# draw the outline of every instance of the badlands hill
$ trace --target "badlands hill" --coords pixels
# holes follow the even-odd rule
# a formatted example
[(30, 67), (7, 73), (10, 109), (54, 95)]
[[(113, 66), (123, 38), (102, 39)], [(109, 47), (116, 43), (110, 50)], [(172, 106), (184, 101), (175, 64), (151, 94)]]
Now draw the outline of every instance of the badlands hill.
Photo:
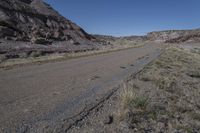
[(54, 41), (70, 41), (75, 43), (85, 41), (90, 41), (94, 39), (91, 35), (88, 34), (81, 28), (74, 23), (67, 19), (63, 17), (57, 12), (47, 4), (45, 3), (41, 0), (1, 0), (0, 3), (0, 38), (4, 38), (12, 40), (25, 41), (30, 41), (33, 43), (39, 43), (46, 44), (50, 43)]

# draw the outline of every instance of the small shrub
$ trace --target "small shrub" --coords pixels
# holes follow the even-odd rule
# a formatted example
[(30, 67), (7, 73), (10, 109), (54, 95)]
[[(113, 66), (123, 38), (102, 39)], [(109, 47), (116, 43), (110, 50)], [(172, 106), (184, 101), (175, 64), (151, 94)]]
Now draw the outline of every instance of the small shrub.
[(133, 100), (136, 96), (136, 95), (133, 90), (134, 89), (129, 87), (131, 86), (127, 87), (125, 84), (123, 90), (123, 91), (120, 97), (121, 97), (123, 108), (129, 108), (130, 107)]
[(163, 67), (163, 62), (158, 60), (156, 61), (155, 62), (156, 66), (159, 67)]
[(155, 74), (154, 74), (151, 72), (146, 72), (145, 74), (141, 75), (140, 80), (147, 82), (149, 81), (153, 81), (155, 78)]
[(172, 89), (172, 88), (176, 83), (176, 78), (172, 76), (170, 77), (166, 77), (160, 76), (155, 82), (159, 89), (165, 89), (163, 90), (168, 89)]
[(146, 107), (148, 103), (148, 98), (147, 98), (140, 96), (136, 96), (135, 92), (134, 91), (135, 89), (130, 87), (124, 86), (123, 91), (121, 95), (122, 102), (123, 108), (127, 108), (132, 109), (136, 108), (137, 109), (146, 109)]
[(196, 120), (200, 121), (200, 114), (198, 113), (193, 112), (192, 114), (191, 112), (191, 117), (195, 120)]
[(175, 129), (179, 130), (179, 132), (193, 133), (194, 133), (193, 129), (191, 127), (187, 126), (180, 126), (182, 125), (176, 127), (178, 128)]
[(154, 120), (158, 119), (157, 118), (157, 114), (158, 115), (156, 111), (152, 111), (148, 113), (148, 118), (150, 118)]
[(132, 106), (138, 109), (146, 109), (146, 108), (148, 104), (148, 99), (144, 97), (135, 97), (131, 102)]
[(200, 48), (193, 48), (195, 49), (191, 49), (192, 54), (193, 53), (200, 54)]

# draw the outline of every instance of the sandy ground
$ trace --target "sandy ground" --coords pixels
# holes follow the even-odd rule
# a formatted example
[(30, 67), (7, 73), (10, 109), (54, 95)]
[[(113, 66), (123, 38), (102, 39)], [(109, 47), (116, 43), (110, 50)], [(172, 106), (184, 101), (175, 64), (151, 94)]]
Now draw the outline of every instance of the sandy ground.
[(119, 51), (101, 55), (91, 56), (59, 62), (49, 63), (38, 65), (26, 66), (8, 70), (0, 70), (0, 131), (3, 132), (57, 132), (65, 132), (76, 120), (77, 116), (81, 115), (81, 113), (91, 109), (109, 94), (113, 93), (122, 80), (131, 74), (136, 72), (159, 55), (162, 47), (160, 44), (148, 44), (142, 47)]

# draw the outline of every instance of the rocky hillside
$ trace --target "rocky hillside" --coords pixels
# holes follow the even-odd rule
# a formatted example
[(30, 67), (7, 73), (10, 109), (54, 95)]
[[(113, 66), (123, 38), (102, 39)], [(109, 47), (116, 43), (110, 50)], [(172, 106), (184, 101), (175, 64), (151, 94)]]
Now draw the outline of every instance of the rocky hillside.
[(146, 36), (133, 36), (117, 37), (112, 36), (100, 35), (93, 35), (94, 37), (103, 42), (107, 44), (119, 45), (123, 45), (130, 44), (130, 45), (143, 42), (147, 40)]
[(193, 30), (175, 30), (161, 31), (151, 32), (146, 35), (142, 36), (136, 36), (118, 37), (109, 36), (99, 35), (94, 35), (95, 37), (96, 38), (102, 41), (104, 41), (113, 44), (123, 44), (127, 42), (132, 43), (140, 43), (146, 41), (150, 41), (166, 43), (176, 43), (193, 42), (200, 42), (200, 29), (195, 29)]
[(161, 31), (148, 33), (147, 36), (148, 40), (159, 42), (175, 43), (188, 42), (200, 42), (200, 29), (196, 29), (194, 30), (177, 30)]
[(0, 63), (3, 61), (8, 59), (19, 58), (36, 57), (54, 53), (78, 52), (92, 50), (100, 48), (102, 44), (94, 37), (86, 32), (76, 24), (67, 19), (62, 16), (49, 5), (41, 0), (1, 0), (0, 3)]
[(91, 41), (95, 39), (90, 35), (85, 32), (85, 31), (75, 24), (68, 20), (63, 17), (57, 12), (48, 5), (41, 0), (1, 0), (0, 3), (0, 38), (8, 39), (9, 40), (26, 41), (34, 43), (43, 44), (47, 44), (51, 43), (55, 41), (69, 41), (72, 43), (80, 43), (84, 41)]

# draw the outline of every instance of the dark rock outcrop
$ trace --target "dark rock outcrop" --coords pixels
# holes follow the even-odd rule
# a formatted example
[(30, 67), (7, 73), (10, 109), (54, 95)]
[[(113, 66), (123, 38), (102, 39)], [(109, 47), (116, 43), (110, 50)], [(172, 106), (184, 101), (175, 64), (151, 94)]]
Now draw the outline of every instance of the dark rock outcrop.
[(37, 43), (48, 44), (54, 41), (69, 41), (74, 42), (91, 41), (95, 39), (94, 37), (88, 34), (82, 29), (78, 26), (69, 20), (68, 20), (60, 15), (59, 13), (54, 10), (47, 4), (41, 0), (1, 0), (0, 3), (0, 38), (9, 38), (9, 40), (28, 41), (28, 42)]

